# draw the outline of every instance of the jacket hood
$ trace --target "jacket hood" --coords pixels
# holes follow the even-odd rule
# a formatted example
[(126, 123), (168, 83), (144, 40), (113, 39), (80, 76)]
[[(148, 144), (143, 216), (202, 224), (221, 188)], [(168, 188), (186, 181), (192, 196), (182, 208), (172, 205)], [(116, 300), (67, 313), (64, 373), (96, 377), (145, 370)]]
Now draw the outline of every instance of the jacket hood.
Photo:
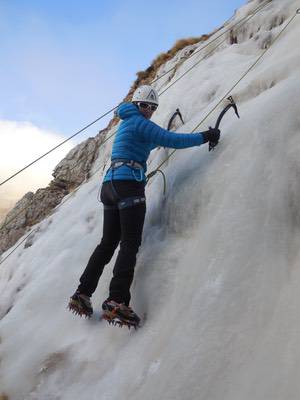
[(138, 109), (137, 106), (132, 103), (123, 103), (119, 105), (119, 106), (116, 113), (119, 118), (123, 120), (124, 120), (133, 116), (138, 116), (142, 115)]

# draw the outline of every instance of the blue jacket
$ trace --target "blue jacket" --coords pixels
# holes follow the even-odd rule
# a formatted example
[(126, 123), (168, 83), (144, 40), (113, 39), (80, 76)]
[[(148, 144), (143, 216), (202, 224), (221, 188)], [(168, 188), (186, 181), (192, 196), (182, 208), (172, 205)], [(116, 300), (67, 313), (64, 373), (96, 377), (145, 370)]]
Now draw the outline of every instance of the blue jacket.
[(122, 103), (118, 108), (116, 114), (123, 120), (119, 127), (114, 140), (111, 159), (124, 159), (136, 161), (143, 165), (144, 170), (141, 173), (140, 170), (125, 165), (118, 168), (113, 171), (109, 169), (104, 178), (104, 182), (112, 179), (117, 180), (146, 180), (145, 174), (147, 169), (146, 162), (151, 151), (156, 147), (160, 146), (177, 149), (181, 149), (200, 145), (204, 143), (202, 133), (187, 134), (174, 133), (160, 127), (143, 116), (136, 105), (132, 103)]

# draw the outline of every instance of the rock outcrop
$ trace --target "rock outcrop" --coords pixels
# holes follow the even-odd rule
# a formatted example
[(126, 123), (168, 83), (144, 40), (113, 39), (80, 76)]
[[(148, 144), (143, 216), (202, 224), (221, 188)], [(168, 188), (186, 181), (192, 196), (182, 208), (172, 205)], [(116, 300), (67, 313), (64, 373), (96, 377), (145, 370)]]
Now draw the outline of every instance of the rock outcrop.
[(49, 215), (52, 210), (61, 202), (64, 197), (77, 187), (89, 177), (92, 166), (98, 154), (99, 147), (105, 138), (107, 131), (106, 129), (99, 132), (97, 136), (93, 138), (89, 138), (72, 149), (67, 155), (55, 168), (52, 174), (54, 178), (46, 188), (38, 189), (35, 193), (29, 192), (22, 197), (16, 204), (14, 208), (8, 213), (0, 228), (0, 254), (16, 243), (21, 236), (32, 226), (39, 222)]

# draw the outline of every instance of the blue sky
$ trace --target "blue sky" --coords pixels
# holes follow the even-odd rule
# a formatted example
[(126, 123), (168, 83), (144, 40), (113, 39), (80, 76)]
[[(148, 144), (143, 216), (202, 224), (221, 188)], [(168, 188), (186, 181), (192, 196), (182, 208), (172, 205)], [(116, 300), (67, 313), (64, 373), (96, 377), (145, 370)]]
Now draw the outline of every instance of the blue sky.
[[(233, 15), (235, 9), (246, 3), (246, 0), (180, 0), (175, 0), (171, 2), (126, 0), (103, 1), (90, 0), (82, 1), (0, 0), (0, 120), (28, 121), (43, 129), (49, 129), (67, 137), (117, 104), (127, 93), (131, 83), (135, 80), (137, 71), (145, 69), (160, 52), (167, 51), (178, 39), (209, 33)], [(106, 124), (100, 122), (88, 131), (87, 135), (93, 135)]]

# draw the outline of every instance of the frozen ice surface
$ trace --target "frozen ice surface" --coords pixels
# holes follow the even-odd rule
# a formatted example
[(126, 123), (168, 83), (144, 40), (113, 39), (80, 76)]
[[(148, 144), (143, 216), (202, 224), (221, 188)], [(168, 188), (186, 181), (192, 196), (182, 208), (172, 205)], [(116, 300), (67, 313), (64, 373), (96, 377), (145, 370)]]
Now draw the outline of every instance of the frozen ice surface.
[[(231, 93), (238, 102), (241, 120), (230, 111), (221, 123), (222, 139), (215, 151), (208, 154), (207, 146), (177, 151), (163, 168), (167, 178), (167, 195), (163, 197), (161, 176), (157, 175), (147, 186), (147, 217), (132, 290), (132, 306), (141, 315), (147, 315), (144, 327), (136, 332), (119, 329), (98, 321), (101, 301), (106, 297), (114, 260), (106, 268), (93, 299), (96, 317), (90, 321), (78, 319), (66, 310), (68, 299), (77, 286), (79, 278), (93, 249), (101, 239), (102, 207), (96, 200), (102, 177), (102, 167), (108, 156), (112, 141), (99, 151), (96, 167), (101, 169), (50, 217), (41, 222), (29, 248), (22, 246), (0, 266), (0, 390), (14, 400), (78, 399), (101, 400), (129, 399), (200, 400), (295, 400), (299, 398), (300, 336), (299, 298), (300, 294), (299, 244), (300, 236), (300, 116), (299, 112), (300, 82), (299, 20), (296, 19), (253, 70)], [(190, 132), (259, 56), (270, 34), (274, 37), (299, 7), (299, 1), (274, 0), (256, 17), (249, 21), (235, 45), (223, 44), (221, 48), (202, 62), (162, 96), (154, 121), (164, 127), (169, 116), (179, 107), (186, 122), (178, 131)], [(233, 24), (259, 5), (260, 1), (251, 1), (238, 10), (228, 24)], [(154, 150), (149, 160), (149, 172), (165, 158), (167, 149)], [(173, 78), (178, 77), (204, 55), (200, 53), (180, 65)], [(216, 120), (220, 107), (198, 130), (204, 130)]]

